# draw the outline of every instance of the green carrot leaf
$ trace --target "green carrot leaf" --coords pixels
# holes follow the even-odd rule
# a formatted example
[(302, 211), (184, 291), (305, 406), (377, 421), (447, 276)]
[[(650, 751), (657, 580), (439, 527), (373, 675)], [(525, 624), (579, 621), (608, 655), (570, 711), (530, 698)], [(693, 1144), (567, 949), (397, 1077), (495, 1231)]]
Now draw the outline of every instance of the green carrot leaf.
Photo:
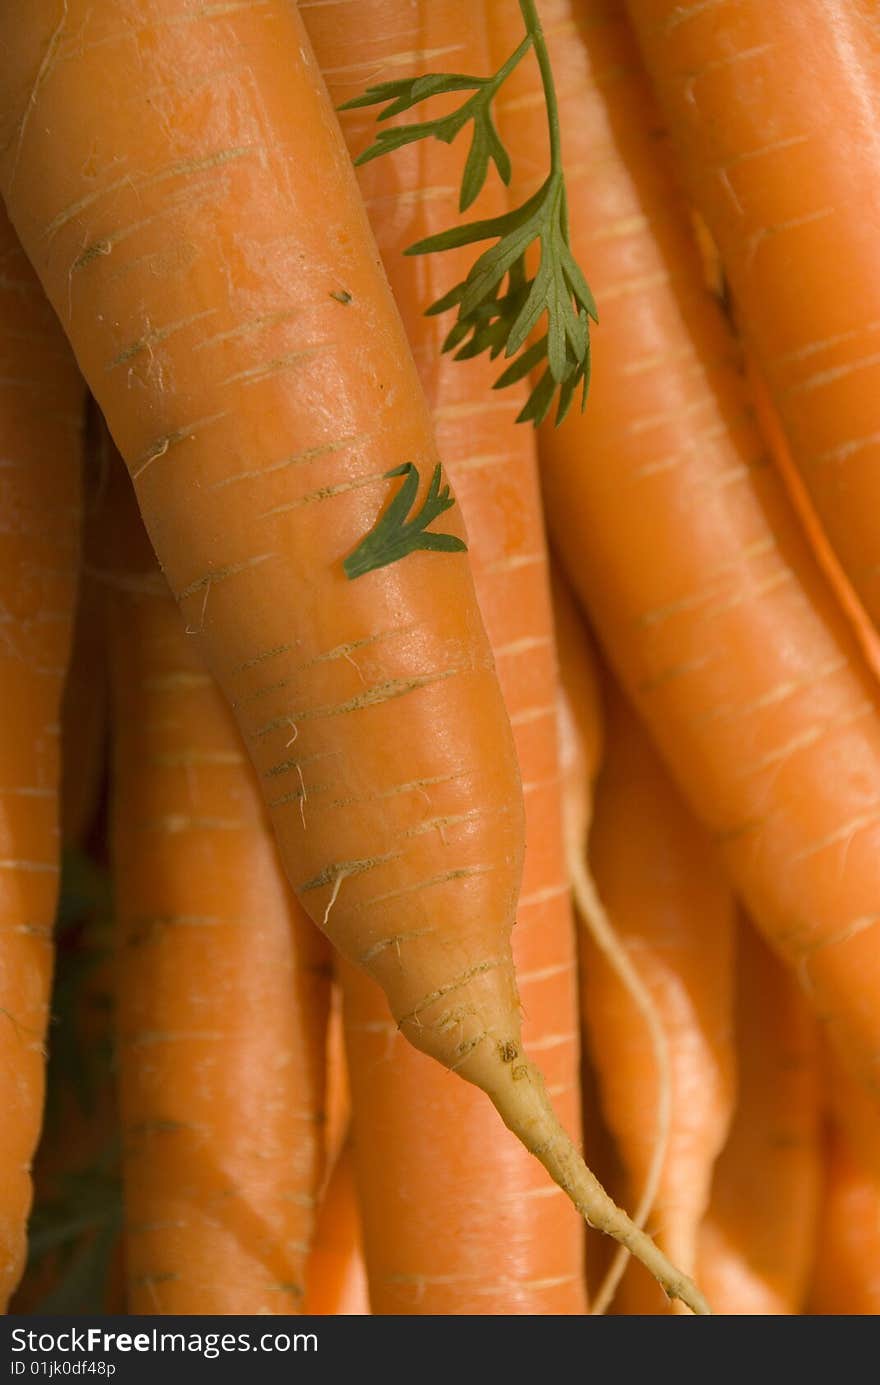
[(343, 568), (349, 581), (393, 563), (418, 550), (452, 552), (466, 551), (467, 545), (457, 536), (428, 530), (427, 525), (455, 504), (448, 485), (441, 487), (441, 463), (435, 465), (426, 495), (421, 507), (408, 518), (415, 502), (420, 480), (418, 469), (413, 463), (407, 462), (385, 473), (386, 478), (405, 477), (403, 484), (375, 525), (343, 562)]

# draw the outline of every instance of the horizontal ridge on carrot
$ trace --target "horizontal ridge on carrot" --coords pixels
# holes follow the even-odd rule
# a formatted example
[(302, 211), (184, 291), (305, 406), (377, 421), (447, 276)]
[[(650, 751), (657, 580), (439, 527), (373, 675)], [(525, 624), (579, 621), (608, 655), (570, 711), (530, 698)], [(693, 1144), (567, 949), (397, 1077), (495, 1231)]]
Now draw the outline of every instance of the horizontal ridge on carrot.
[[(522, 866), (523, 811), (513, 743), (465, 552), (418, 551), (349, 582), (342, 566), (400, 487), (387, 473), (411, 462), (425, 490), (438, 462), (428, 411), (366, 220), (345, 149), (297, 10), (283, 0), (245, 6), (209, 6), (182, 17), (175, 0), (154, 0), (147, 9), (117, 0), (95, 7), (86, 0), (40, 1), (0, 23), (0, 181), (11, 215), (131, 472), (148, 532), (193, 637), (232, 707), (261, 781), (288, 874), (303, 903), (342, 953), (384, 986), (396, 1023), (413, 1043), (487, 1092), (504, 1120), (592, 1221), (630, 1245), (674, 1293), (702, 1310), (701, 1297), (598, 1187), (554, 1114), (539, 1073), (523, 1051), (510, 934)], [(443, 515), (443, 532), (465, 539), (457, 505)]]

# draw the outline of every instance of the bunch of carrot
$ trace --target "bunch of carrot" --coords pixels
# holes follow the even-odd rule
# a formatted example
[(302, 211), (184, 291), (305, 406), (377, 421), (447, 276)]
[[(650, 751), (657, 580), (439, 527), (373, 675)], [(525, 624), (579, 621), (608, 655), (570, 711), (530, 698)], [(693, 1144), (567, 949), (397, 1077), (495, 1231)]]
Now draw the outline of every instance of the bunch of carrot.
[(0, 15), (0, 689), (6, 710), (0, 730), (0, 1298), (9, 1310), (213, 1314), (871, 1314), (880, 1311), (880, 558), (872, 465), (880, 442), (880, 280), (867, 211), (880, 205), (880, 28), (867, 2), (735, 0), (232, 0), (35, 0)]

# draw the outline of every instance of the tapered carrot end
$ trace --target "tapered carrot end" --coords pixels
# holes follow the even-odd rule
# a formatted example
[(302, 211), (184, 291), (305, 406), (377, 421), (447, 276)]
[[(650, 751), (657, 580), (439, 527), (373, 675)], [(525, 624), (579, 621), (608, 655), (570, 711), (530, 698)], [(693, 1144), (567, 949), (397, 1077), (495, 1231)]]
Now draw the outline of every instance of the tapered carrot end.
[(653, 1274), (670, 1299), (680, 1299), (696, 1314), (710, 1314), (708, 1304), (688, 1277), (676, 1269), (645, 1232), (616, 1205), (589, 1169), (559, 1120), (546, 1093), (542, 1074), (523, 1052), (519, 1022), (519, 1008), (512, 958), (508, 952), (474, 967), (423, 998), (417, 1007), (395, 1017), (401, 1030), (413, 1045), (488, 1094), (505, 1124), (543, 1165), (590, 1225), (619, 1241)]
[(681, 1300), (695, 1315), (711, 1314), (709, 1304), (690, 1279), (673, 1265), (645, 1232), (638, 1227), (623, 1210), (616, 1205), (589, 1169), (556, 1115), (547, 1096), (540, 1071), (524, 1057), (506, 1068), (501, 1081), (487, 1090), (506, 1125), (544, 1166), (591, 1226), (611, 1236), (627, 1248), (655, 1277), (669, 1298)]

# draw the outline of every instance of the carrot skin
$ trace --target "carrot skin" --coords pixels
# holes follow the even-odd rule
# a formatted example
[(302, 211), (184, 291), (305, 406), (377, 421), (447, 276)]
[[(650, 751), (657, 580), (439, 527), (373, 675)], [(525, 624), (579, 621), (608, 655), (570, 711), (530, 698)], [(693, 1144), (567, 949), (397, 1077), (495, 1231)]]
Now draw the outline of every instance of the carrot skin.
[[(649, 727), (687, 800), (720, 845), (727, 868), (767, 941), (792, 965), (852, 1069), (875, 1093), (880, 1037), (880, 945), (878, 939), (880, 736), (876, 685), (810, 552), (752, 422), (736, 351), (717, 306), (705, 292), (690, 227), (655, 132), (662, 129), (618, 5), (548, 2), (542, 5), (560, 90), (575, 252), (589, 266), (602, 318), (588, 413), (542, 433), (542, 474), (549, 526), (565, 567), (629, 696)], [(505, 115), (509, 139), (530, 148), (521, 104)], [(527, 166), (538, 167), (542, 156), (533, 139)]]
[(3, 519), (0, 529), (0, 605), (4, 630), (0, 648), (0, 694), (3, 704), (0, 750), (0, 968), (0, 1101), (3, 1112), (0, 1156), (0, 1309), (4, 1309), (24, 1269), (26, 1250), (25, 1231), (32, 1200), (31, 1165), (43, 1117), (45, 1049), (52, 967), (52, 933), (59, 877), (59, 726), (64, 682), (71, 645), (79, 553), (81, 437), (84, 393), (76, 367), (50, 308), (0, 204), (0, 497)]

